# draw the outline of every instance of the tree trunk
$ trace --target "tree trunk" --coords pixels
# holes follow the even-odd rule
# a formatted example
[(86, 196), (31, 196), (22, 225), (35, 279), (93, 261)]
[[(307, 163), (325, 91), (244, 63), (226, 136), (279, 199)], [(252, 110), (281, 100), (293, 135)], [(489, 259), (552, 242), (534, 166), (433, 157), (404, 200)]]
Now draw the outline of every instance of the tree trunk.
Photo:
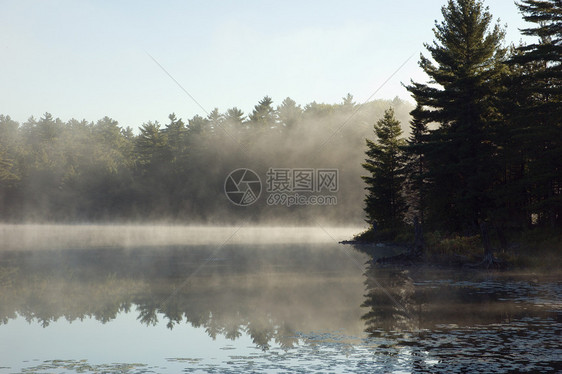
[(422, 226), (419, 221), (417, 216), (415, 217), (414, 218), (414, 227), (415, 235), (414, 244), (411, 253), (411, 255), (416, 256), (421, 256), (423, 253), (424, 243)]
[(493, 255), (491, 246), (489, 236), (488, 224), (485, 222), (481, 222), (480, 227), (482, 241), (484, 248), (484, 258), (492, 257)]
[(505, 265), (502, 261), (494, 257), (489, 235), (489, 228), (488, 223), (483, 221), (480, 225), (481, 236), (484, 249), (484, 258), (480, 265), (487, 268), (494, 267), (500, 268)]

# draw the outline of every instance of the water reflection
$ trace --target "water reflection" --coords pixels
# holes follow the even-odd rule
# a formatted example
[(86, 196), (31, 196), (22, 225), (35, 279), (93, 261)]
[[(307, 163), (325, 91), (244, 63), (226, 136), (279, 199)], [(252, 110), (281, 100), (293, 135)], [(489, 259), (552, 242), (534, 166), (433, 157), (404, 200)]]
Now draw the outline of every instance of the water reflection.
[(365, 271), (366, 296), (363, 305), (369, 310), (361, 317), (365, 322), (365, 330), (376, 353), (386, 357), (386, 367), (393, 369), (402, 368), (415, 372), (512, 372), (531, 371), (551, 372), (562, 370), (562, 348), (559, 343), (562, 332), (562, 284), (556, 276), (538, 278), (513, 274), (466, 271), (466, 272), (425, 268), (412, 268), (382, 267), (372, 264)]
[[(220, 363), (189, 354), (189, 350), (179, 350), (178, 356), (169, 357), (170, 347), (158, 356), (172, 372), (234, 372), (301, 371), (305, 370), (365, 372), (464, 372), (491, 371), (504, 372), (561, 370), (562, 349), (559, 342), (562, 331), (562, 285), (558, 276), (542, 277), (501, 273), (447, 271), (438, 269), (378, 267), (357, 252), (345, 252), (338, 244), (239, 244), (220, 247), (203, 245), (94, 248), (86, 249), (0, 251), (0, 322), (7, 327), (23, 318), (42, 331), (61, 327), (63, 321), (100, 321), (95, 324), (118, 321), (115, 328), (130, 331), (123, 327), (130, 315), (135, 326), (156, 326), (167, 332), (183, 332), (186, 326), (194, 327), (189, 332), (221, 341), (228, 339), (233, 347), (219, 346), (217, 350), (232, 349)], [(89, 367), (101, 370), (103, 362), (83, 363), (71, 355), (68, 361), (51, 361), (35, 367), (36, 371)], [(170, 344), (177, 346), (202, 344), (200, 337), (180, 336)], [(144, 364), (155, 365), (156, 357), (151, 355)], [(246, 346), (251, 344), (260, 351), (248, 353)], [(358, 269), (357, 264), (367, 263), (365, 273)], [(170, 336), (159, 336), (158, 346)], [(155, 327), (148, 335), (160, 334)], [(143, 372), (148, 366), (133, 372)]]
[(527, 317), (556, 317), (561, 310), (560, 298), (561, 286), (559, 279), (544, 277), (539, 283), (535, 277), (504, 273), (417, 268), (381, 267), (371, 263), (365, 274), (366, 296), (362, 306), (370, 308), (368, 312), (362, 316), (366, 324), (365, 331), (372, 337), (386, 335), (390, 332), (411, 331), (434, 329), (439, 326), (454, 326), (458, 327), (504, 323)]
[[(39, 251), (5, 251), (0, 254), (0, 321), (4, 324), (20, 315), (30, 322), (37, 321), (43, 328), (61, 318), (71, 321), (93, 318), (103, 323), (114, 320), (121, 312), (135, 312), (140, 323), (148, 326), (163, 323), (171, 330), (181, 322), (203, 328), (213, 340), (220, 335), (233, 340), (238, 338), (244, 333), (250, 335), (255, 345), (266, 351), (273, 342), (287, 350), (295, 345), (299, 334), (316, 331), (339, 331), (354, 336), (361, 335), (360, 306), (362, 296), (361, 273), (336, 245), (291, 245), (270, 246), (233, 245), (222, 248), (219, 254), (214, 246), (166, 247), (125, 249), (121, 248)], [(358, 258), (365, 259), (357, 253)]]
[(367, 288), (367, 292), (362, 307), (370, 308), (368, 312), (362, 316), (366, 326), (365, 331), (372, 337), (378, 337), (388, 332), (393, 331), (414, 330), (418, 328), (418, 322), (413, 309), (420, 305), (415, 298), (420, 296), (416, 292), (413, 280), (410, 275), (410, 271), (397, 268), (377, 269), (371, 264), (366, 273), (366, 278), (365, 283)]

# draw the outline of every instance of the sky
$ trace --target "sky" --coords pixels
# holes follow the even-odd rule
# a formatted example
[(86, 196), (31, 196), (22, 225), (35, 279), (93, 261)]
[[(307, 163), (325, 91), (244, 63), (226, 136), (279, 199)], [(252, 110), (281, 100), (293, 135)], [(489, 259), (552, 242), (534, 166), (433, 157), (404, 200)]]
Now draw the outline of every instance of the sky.
[[(427, 80), (418, 65), (419, 54), (425, 51), (423, 44), (434, 41), (432, 29), (436, 20), (441, 21), (441, 7), (446, 0), (294, 1), (241, 0), (235, 1), (197, 0), (183, 1), (166, 1), (0, 0), (0, 112), (21, 123), (31, 116), (40, 117), (46, 112), (65, 121), (72, 119), (95, 121), (109, 115), (122, 126), (136, 128), (150, 120), (166, 124), (171, 112), (186, 120), (196, 115), (204, 116), (216, 107), (222, 112), (236, 106), (248, 114), (256, 103), (268, 94), (278, 106), (287, 96), (303, 105), (312, 102), (338, 103), (350, 92), (359, 104), (371, 99), (392, 99), (396, 96), (412, 101), (402, 83)], [(490, 11), (507, 29), (506, 41), (517, 43), (522, 39), (519, 31), (525, 24), (512, 0), (487, 0)]]

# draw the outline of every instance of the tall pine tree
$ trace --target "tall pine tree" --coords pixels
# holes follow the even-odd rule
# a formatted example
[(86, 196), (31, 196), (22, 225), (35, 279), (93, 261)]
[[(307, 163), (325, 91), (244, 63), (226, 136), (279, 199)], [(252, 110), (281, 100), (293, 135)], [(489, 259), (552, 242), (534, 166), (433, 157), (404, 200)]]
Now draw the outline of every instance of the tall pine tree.
[(455, 231), (467, 230), (476, 231), (479, 220), (486, 218), (493, 206), (490, 190), (494, 184), (498, 172), (494, 163), (495, 150), (492, 135), (492, 127), (498, 120), (496, 102), (505, 51), (502, 47), (504, 32), (499, 25), (492, 26), (492, 16), (480, 0), (450, 0), (442, 9), (443, 21), (434, 27), (435, 42), (425, 45), (431, 56), (431, 60), (421, 55), (420, 66), (431, 79), (428, 84), (412, 82), (408, 88), (419, 105), (418, 120), (438, 125), (428, 133), (425, 158), (428, 169), (428, 180), (431, 184), (427, 196), (428, 218), (434, 226)]
[(419, 117), (423, 109), (418, 105), (415, 109), (410, 112), (412, 119), (410, 123), (411, 134), (407, 141), (407, 145), (403, 148), (406, 158), (405, 170), (407, 178), (405, 187), (410, 216), (420, 218), (422, 225), (425, 220), (426, 202), (425, 204), (427, 184), (426, 178), (427, 170), (425, 156), (427, 144), (428, 128), (426, 120)]
[(514, 108), (512, 120), (515, 135), (520, 141), (518, 145), (524, 153), (525, 169), (521, 182), (528, 194), (527, 199), (530, 204), (527, 214), (534, 218), (537, 223), (558, 226), (562, 226), (562, 0), (523, 0), (517, 4), (525, 20), (536, 25), (522, 30), (523, 35), (537, 37), (536, 42), (519, 47), (511, 59), (512, 65), (518, 73), (513, 80), (512, 91), (517, 92), (522, 99), (519, 106)]
[(367, 216), (367, 222), (374, 228), (394, 231), (402, 226), (406, 206), (402, 192), (402, 187), (404, 180), (404, 160), (401, 149), (406, 143), (400, 137), (402, 133), (400, 122), (395, 119), (393, 109), (389, 109), (384, 112), (384, 117), (377, 122), (374, 127), (377, 142), (366, 139), (368, 148), (366, 152), (367, 158), (363, 166), (370, 174), (362, 177), (367, 185), (368, 194), (365, 199), (365, 212)]

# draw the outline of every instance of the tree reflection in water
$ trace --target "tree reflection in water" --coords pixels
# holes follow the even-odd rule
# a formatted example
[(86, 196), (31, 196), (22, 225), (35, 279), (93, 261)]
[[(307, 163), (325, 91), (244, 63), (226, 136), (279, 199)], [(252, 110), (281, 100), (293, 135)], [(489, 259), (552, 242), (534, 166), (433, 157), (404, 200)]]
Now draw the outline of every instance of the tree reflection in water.
[(537, 315), (536, 308), (522, 308), (520, 304), (525, 301), (532, 301), (532, 295), (550, 292), (526, 280), (518, 280), (508, 273), (496, 273), (425, 268), (390, 266), (382, 266), (370, 263), (365, 273), (365, 299), (362, 306), (369, 309), (362, 317), (365, 322), (365, 331), (372, 337), (388, 336), (393, 333), (414, 332), (446, 325), (457, 326), (469, 326), (494, 324), (508, 322), (513, 319)]
[[(385, 366), (390, 371), (397, 367), (405, 366), (416, 372), (453, 371), (457, 369), (461, 371), (474, 372), (485, 370), (521, 370), (527, 366), (512, 361), (512, 355), (526, 356), (526, 360), (552, 368), (561, 367), (552, 350), (536, 351), (537, 344), (550, 345), (560, 329), (559, 315), (546, 300), (557, 300), (561, 285), (555, 281), (537, 283), (515, 274), (451, 270), (417, 267), (381, 266), (371, 262), (365, 272), (365, 299), (362, 306), (369, 309), (361, 316), (376, 353), (386, 357)], [(545, 330), (543, 324), (552, 326)]]
[[(562, 328), (556, 309), (559, 305), (561, 286), (559, 280), (535, 281), (507, 273), (466, 272), (425, 268), (376, 267), (371, 262), (363, 275), (338, 245), (242, 246), (232, 245), (208, 260), (215, 247), (184, 247), (47, 251), (0, 251), (0, 322), (6, 324), (19, 316), (45, 327), (60, 319), (73, 321), (92, 318), (106, 324), (126, 312), (134, 313), (141, 325), (162, 325), (172, 329), (181, 324), (188, 324), (200, 329), (213, 339), (223, 337), (234, 340), (247, 335), (259, 349), (270, 350), (260, 357), (269, 369), (278, 364), (279, 349), (284, 350), (285, 363), (294, 362), (296, 372), (313, 357), (324, 363), (327, 372), (334, 364), (346, 369), (351, 364), (356, 372), (447, 372), (512, 371), (561, 369), (559, 339)], [(241, 365), (254, 361), (256, 356), (250, 355), (237, 361)]]
[(93, 318), (103, 323), (111, 322), (122, 312), (135, 312), (139, 322), (150, 326), (162, 323), (172, 330), (178, 324), (185, 323), (204, 329), (213, 340), (220, 335), (233, 340), (247, 333), (256, 345), (265, 351), (274, 343), (287, 350), (297, 344), (299, 334), (318, 331), (337, 330), (353, 335), (361, 335), (360, 305), (362, 297), (361, 275), (337, 246), (313, 245), (308, 244), (300, 247), (292, 245), (273, 249), (248, 246), (226, 247), (216, 260), (207, 261), (213, 248), (202, 246), (198, 247), (140, 248), (129, 250), (112, 248), (87, 250), (0, 252), (0, 321), (5, 324), (19, 315), (44, 327), (61, 318), (71, 321)]

